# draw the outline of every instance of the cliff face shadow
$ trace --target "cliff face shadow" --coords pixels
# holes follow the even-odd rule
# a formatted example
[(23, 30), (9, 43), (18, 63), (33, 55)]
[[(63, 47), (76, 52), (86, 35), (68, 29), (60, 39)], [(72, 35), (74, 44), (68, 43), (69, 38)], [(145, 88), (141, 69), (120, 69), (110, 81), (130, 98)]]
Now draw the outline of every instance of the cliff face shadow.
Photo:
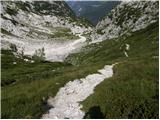
[(99, 106), (93, 106), (93, 108), (92, 106), (86, 114), (85, 114), (84, 118), (95, 119), (105, 119), (105, 117), (101, 111), (101, 110)]

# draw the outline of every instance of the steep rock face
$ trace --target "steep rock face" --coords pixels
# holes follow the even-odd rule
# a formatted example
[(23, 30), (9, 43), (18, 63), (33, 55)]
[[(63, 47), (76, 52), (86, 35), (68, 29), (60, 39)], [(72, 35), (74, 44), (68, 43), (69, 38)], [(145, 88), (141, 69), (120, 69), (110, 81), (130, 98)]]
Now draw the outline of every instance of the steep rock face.
[(73, 9), (77, 16), (86, 18), (87, 19), (91, 21), (92, 23), (92, 24), (96, 25), (102, 18), (102, 17), (115, 7), (121, 2), (119, 1), (67, 1), (67, 4), (69, 4), (69, 6)]
[(73, 12), (69, 7), (64, 1), (55, 1), (57, 2), (53, 1), (42, 1), (38, 2), (34, 1), (35, 2), (32, 2), (33, 7), (34, 5), (33, 12), (46, 15), (46, 14), (49, 15), (53, 15), (67, 17), (75, 17), (75, 16)]
[(23, 1), (25, 2), (21, 1), (3, 1), (1, 2), (3, 6), (5, 6), (4, 8), (8, 14), (12, 15), (16, 15), (17, 14), (19, 9), (20, 9), (24, 11), (33, 12), (36, 14), (43, 15), (50, 15), (63, 16), (65, 17), (70, 16), (74, 16), (74, 13), (72, 11), (64, 1), (55, 1), (57, 2), (53, 1)]
[(131, 35), (129, 34), (133, 32), (142, 29), (155, 22), (158, 21), (159, 15), (159, 5), (158, 1), (123, 1), (105, 17), (104, 18), (103, 20), (98, 23), (92, 35), (92, 38), (93, 42), (97, 42), (102, 41), (108, 39), (116, 38), (125, 34), (126, 35)]
[(86, 30), (84, 24), (80, 23), (80, 21), (79, 21), (74, 18), (75, 16), (74, 14), (67, 5), (64, 1), (56, 1), (48, 2), (44, 1), (26, 2), (19, 1), (15, 2), (11, 1), (6, 1), (8, 2), (3, 1), (1, 5), (1, 7), (2, 27), (5, 31), (21, 37), (26, 33), (30, 31), (30, 29), (29, 27), (35, 28), (40, 27), (38, 28), (42, 28), (47, 31), (50, 32), (52, 32), (45, 28), (50, 27), (67, 27), (69, 28), (74, 27), (78, 29), (83, 28)]
[(2, 1), (1, 4), (1, 39), (2, 37), (1, 44), (3, 49), (9, 49), (10, 43), (15, 44), (20, 51), (22, 50), (29, 55), (34, 55), (32, 54), (36, 51), (34, 50), (41, 49), (43, 46), (45, 50), (50, 48), (56, 48), (60, 46), (62, 47), (69, 43), (70, 40), (74, 40), (78, 39), (79, 34), (86, 33), (91, 31), (91, 27), (87, 24), (85, 24), (83, 20), (77, 19), (72, 11), (64, 1), (35, 1), (31, 2), (25, 1)]

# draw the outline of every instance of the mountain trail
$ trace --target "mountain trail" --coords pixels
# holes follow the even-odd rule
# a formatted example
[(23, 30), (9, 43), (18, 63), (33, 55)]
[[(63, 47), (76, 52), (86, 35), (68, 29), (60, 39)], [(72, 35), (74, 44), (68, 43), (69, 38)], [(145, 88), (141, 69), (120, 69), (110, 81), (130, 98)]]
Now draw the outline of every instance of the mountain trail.
[(60, 88), (60, 89), (56, 96), (53, 98), (48, 99), (48, 104), (52, 106), (53, 108), (50, 109), (47, 113), (42, 116), (42, 118), (47, 119), (63, 119), (67, 118), (72, 119), (81, 119), (84, 117), (85, 113), (85, 112), (81, 110), (82, 106), (79, 102), (83, 101), (89, 96), (94, 93), (94, 88), (104, 80), (104, 79), (112, 77), (113, 73), (113, 67), (115, 64), (111, 65), (105, 65), (103, 69), (98, 70), (98, 73), (89, 75), (84, 78), (80, 79), (77, 79), (73, 81), (68, 82), (64, 87)]

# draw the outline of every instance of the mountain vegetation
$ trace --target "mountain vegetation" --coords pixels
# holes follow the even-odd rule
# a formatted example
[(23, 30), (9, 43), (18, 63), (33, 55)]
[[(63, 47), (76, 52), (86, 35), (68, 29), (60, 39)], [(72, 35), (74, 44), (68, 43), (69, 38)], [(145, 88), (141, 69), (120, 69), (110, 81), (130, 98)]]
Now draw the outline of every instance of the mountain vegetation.
[[(141, 119), (159, 119), (159, 54), (159, 18), (158, 13), (159, 1), (128, 1), (122, 2), (113, 9), (94, 27), (84, 19), (77, 18), (74, 13), (64, 1), (36, 1), (32, 2), (26, 1), (1, 1), (2, 10), (1, 15), (2, 26), (1, 27), (1, 112), (1, 117), (6, 119), (10, 118), (40, 118), (52, 108), (55, 107), (47, 102), (51, 99), (49, 98), (54, 98), (60, 89), (64, 87), (68, 83), (83, 78), (91, 74), (95, 74), (106, 65), (113, 65), (113, 76), (105, 79), (95, 87), (94, 92), (83, 101), (78, 102), (82, 106), (81, 110), (85, 112), (84, 118), (94, 119), (98, 118), (107, 119)], [(68, 106), (75, 107), (69, 104), (68, 104)]]

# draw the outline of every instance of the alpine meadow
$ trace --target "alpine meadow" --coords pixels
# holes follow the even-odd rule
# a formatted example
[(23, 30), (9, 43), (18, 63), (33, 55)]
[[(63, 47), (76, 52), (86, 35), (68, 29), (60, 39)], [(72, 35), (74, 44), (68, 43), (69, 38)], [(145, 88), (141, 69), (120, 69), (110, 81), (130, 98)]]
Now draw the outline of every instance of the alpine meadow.
[(4, 119), (158, 119), (159, 117), (159, 1), (129, 1), (72, 1), (68, 0), (64, 1), (54, 1), (50, 0), (36, 1), (31, 0), (9, 1), (2, 0), (0, 5), (1, 19), (1, 109), (1, 118)]

